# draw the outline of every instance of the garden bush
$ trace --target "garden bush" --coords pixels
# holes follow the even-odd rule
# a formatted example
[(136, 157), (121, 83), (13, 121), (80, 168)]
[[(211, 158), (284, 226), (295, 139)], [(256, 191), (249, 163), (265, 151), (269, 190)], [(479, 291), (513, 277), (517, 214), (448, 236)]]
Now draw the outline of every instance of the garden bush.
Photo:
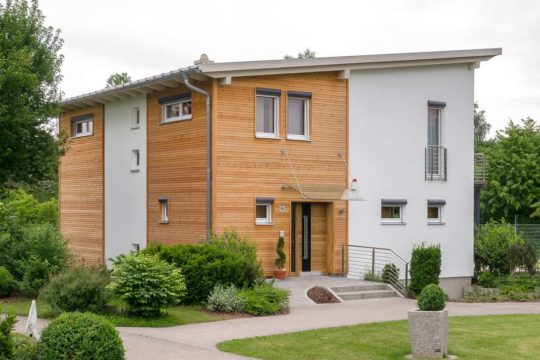
[(411, 258), (410, 267), (410, 276), (411, 278), (409, 288), (413, 295), (417, 295), (421, 293), (422, 289), (429, 284), (439, 284), (439, 278), (441, 270), (441, 253), (440, 246), (436, 245), (431, 245), (427, 246), (422, 244), (414, 247)]
[(127, 304), (131, 313), (147, 317), (158, 316), (165, 313), (165, 308), (178, 303), (184, 295), (186, 288), (183, 277), (180, 270), (155, 256), (143, 254), (130, 254), (114, 264), (111, 276), (113, 280), (109, 286), (115, 294)]
[(15, 316), (8, 314), (4, 316), (0, 308), (0, 359), (12, 359), (14, 351), (14, 342), (11, 331), (13, 331), (16, 320)]
[(518, 234), (516, 234), (515, 229), (506, 224), (501, 224), (491, 223), (477, 228), (474, 243), (474, 249), (475, 263), (477, 270), (487, 269), (496, 275), (506, 275), (510, 274), (513, 267), (519, 264), (511, 264), (512, 257), (509, 253), (511, 247), (525, 244), (524, 239)]
[(182, 244), (171, 246), (158, 245), (151, 246), (142, 252), (149, 254), (156, 254), (162, 259), (182, 270), (185, 280), (187, 292), (183, 302), (187, 304), (195, 304), (205, 302), (216, 284), (229, 285), (234, 285), (238, 288), (250, 287), (261, 281), (260, 263), (251, 251), (247, 253), (234, 251), (227, 247), (210, 244), (195, 245), (191, 244)]
[(265, 315), (270, 315), (280, 313), (288, 307), (289, 293), (287, 290), (275, 287), (271, 284), (267, 283), (263, 283), (255, 286), (256, 287), (245, 289), (239, 291), (239, 297), (245, 301), (244, 310), (247, 313), (258, 316)]
[(226, 287), (218, 283), (213, 289), (210, 294), (207, 301), (206, 308), (211, 311), (226, 312), (230, 313), (239, 312), (243, 310), (245, 304), (245, 300), (239, 296), (237, 288), (233, 285)]
[(400, 270), (396, 265), (392, 263), (389, 263), (384, 265), (382, 272), (382, 281), (385, 283), (391, 284), (395, 283), (399, 280), (399, 276)]
[(483, 287), (489, 288), (493, 288), (497, 287), (497, 278), (493, 273), (487, 272), (482, 272), (478, 277), (478, 284)]
[(0, 265), (0, 298), (9, 296), (12, 292), (14, 285), (14, 281), (13, 277), (9, 271), (4, 267)]
[(49, 325), (43, 330), (40, 345), (41, 360), (84, 360), (88, 359), (101, 360), (119, 360), (124, 359), (124, 350), (122, 342), (118, 333), (113, 324), (107, 320), (97, 315), (90, 313), (76, 313), (64, 313), (57, 318), (51, 321)]
[(68, 312), (78, 311), (83, 312), (87, 311), (98, 312), (104, 308), (111, 296), (111, 292), (107, 287), (110, 282), (110, 278), (105, 268), (95, 268), (75, 267), (67, 270), (52, 278), (49, 283), (41, 292), (43, 299), (49, 303), (53, 309)]
[(417, 298), (418, 308), (423, 311), (439, 311), (445, 309), (445, 300), (446, 296), (443, 290), (438, 285), (434, 284), (430, 284), (425, 286)]
[(508, 260), (510, 266), (510, 270), (513, 271), (516, 269), (523, 269), (527, 271), (530, 275), (534, 275), (536, 271), (536, 267), (539, 259), (536, 250), (535, 245), (529, 240), (524, 239), (523, 242), (512, 244), (510, 244), (507, 252)]
[(5, 267), (13, 276), (15, 280), (16, 287), (24, 296), (36, 296), (42, 286), (46, 284), (50, 276), (64, 269), (68, 264), (70, 257), (66, 242), (58, 229), (55, 225), (47, 224), (28, 224), (10, 234), (6, 234), (0, 235), (0, 265)]
[(34, 337), (30, 337), (25, 335), (19, 334), (12, 334), (13, 344), (14, 345), (13, 350), (13, 354), (12, 359), (17, 360), (37, 360), (37, 343)]

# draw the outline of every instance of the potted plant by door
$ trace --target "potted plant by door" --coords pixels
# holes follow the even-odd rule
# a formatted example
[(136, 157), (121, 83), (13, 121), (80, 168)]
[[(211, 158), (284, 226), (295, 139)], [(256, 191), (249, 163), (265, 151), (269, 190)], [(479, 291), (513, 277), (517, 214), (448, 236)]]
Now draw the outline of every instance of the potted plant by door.
[(408, 314), (409, 331), (413, 358), (442, 358), (447, 355), (448, 339), (448, 313), (445, 309), (445, 293), (437, 284), (430, 284), (423, 289), (417, 299), (418, 309), (410, 310)]
[(285, 253), (283, 249), (285, 244), (284, 239), (282, 236), (280, 236), (277, 243), (276, 249), (277, 257), (275, 261), (275, 264), (276, 268), (274, 271), (274, 277), (277, 279), (281, 280), (285, 279), (286, 272), (285, 267), (286, 257)]

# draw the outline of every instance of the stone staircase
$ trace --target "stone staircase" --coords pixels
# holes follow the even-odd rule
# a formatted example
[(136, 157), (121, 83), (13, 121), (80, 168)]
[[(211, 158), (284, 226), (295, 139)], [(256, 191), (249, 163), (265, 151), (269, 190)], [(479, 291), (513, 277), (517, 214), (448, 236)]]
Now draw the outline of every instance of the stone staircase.
[(369, 284), (364, 285), (354, 285), (348, 286), (330, 287), (331, 290), (340, 300), (345, 301), (372, 299), (386, 298), (393, 297), (402, 297), (399, 293), (390, 286), (386, 284)]

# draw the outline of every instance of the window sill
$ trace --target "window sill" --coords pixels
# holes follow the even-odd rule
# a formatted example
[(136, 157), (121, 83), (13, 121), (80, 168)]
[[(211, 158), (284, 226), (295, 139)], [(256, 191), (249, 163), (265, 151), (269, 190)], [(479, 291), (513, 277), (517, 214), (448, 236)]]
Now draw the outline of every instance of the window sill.
[(380, 225), (405, 225), (408, 223), (406, 222), (395, 222), (381, 221)]
[(141, 170), (139, 169), (130, 169), (130, 172), (135, 173), (139, 172)]
[(258, 226), (272, 226), (275, 225), (271, 222), (256, 222), (255, 224)]
[(169, 221), (158, 221), (158, 224), (169, 224)]
[(438, 226), (437, 225), (439, 226), (442, 225), (445, 225), (445, 222), (429, 222), (426, 224), (431, 226), (432, 225)]
[(136, 130), (140, 129), (140, 126), (135, 126), (137, 127), (130, 127), (131, 130)]
[(165, 125), (167, 124), (180, 122), (192, 120), (192, 116), (184, 118), (171, 119), (169, 120), (162, 120), (160, 123), (160, 125)]
[(278, 136), (269, 136), (262, 134), (264, 135), (258, 134), (257, 134), (254, 136), (258, 139), (262, 139), (275, 140), (282, 140), (284, 139)]
[(92, 134), (81, 135), (75, 136), (71, 136), (70, 139), (77, 139), (84, 138), (88, 137), (93, 136), (93, 132)]
[(296, 141), (312, 142), (312, 140), (308, 138), (301, 138), (291, 137), (287, 136), (287, 140)]

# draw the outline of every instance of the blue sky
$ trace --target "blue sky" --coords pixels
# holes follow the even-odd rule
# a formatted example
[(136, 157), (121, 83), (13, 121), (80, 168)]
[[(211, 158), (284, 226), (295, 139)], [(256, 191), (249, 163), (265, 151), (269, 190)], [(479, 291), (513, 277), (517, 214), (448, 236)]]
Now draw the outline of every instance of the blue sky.
[(136, 79), (190, 65), (204, 52), (216, 61), (233, 61), (282, 58), (286, 54), (295, 54), (308, 46), (320, 56), (358, 55), (362, 54), (502, 47), (503, 55), (483, 64), (476, 74), (475, 98), (486, 112), (495, 129), (503, 128), (510, 117), (517, 120), (528, 115), (540, 121), (540, 1), (528, 0), (445, 0), (374, 0), (346, 1), (292, 0), (284, 1), (256, 0), (139, 1), (97, 0), (89, 1), (71, 0), (40, 0), (48, 25), (61, 29), (65, 43), (63, 51), (65, 57), (62, 88), (67, 97), (102, 88), (108, 76), (115, 72), (127, 72)]

